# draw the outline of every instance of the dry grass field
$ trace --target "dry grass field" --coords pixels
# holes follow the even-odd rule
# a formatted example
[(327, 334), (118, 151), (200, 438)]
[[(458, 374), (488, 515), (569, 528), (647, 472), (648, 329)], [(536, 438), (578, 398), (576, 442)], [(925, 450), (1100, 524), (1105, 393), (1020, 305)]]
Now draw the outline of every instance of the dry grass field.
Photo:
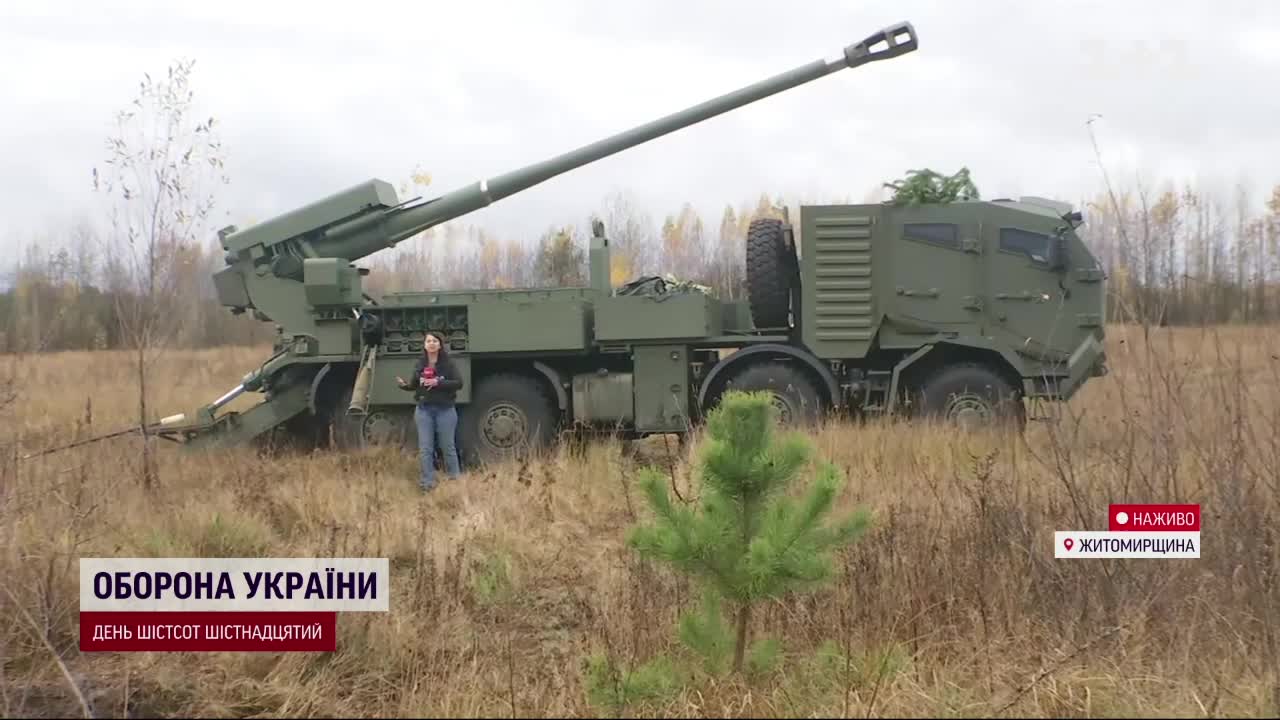
[[(19, 394), (0, 419), (0, 713), (4, 716), (445, 716), (587, 716), (607, 712), (588, 703), (581, 664), (597, 650), (628, 667), (663, 651), (677, 655), (676, 615), (698, 600), (687, 580), (625, 548), (625, 532), (649, 513), (634, 482), (644, 459), (666, 467), (686, 500), (699, 492), (684, 455), (670, 467), (660, 438), (636, 457), (612, 442), (593, 443), (581, 457), (563, 449), (535, 462), (469, 474), (424, 497), (415, 488), (416, 458), (390, 452), (261, 457), (248, 448), (202, 457), (159, 445), (159, 485), (148, 493), (138, 484), (138, 440), (127, 437), (21, 462), (24, 452), (129, 425), (137, 408), (128, 356), (98, 353), (0, 359), (0, 374), (15, 372)], [(1277, 716), (1280, 704), (1280, 330), (1239, 327), (1177, 330), (1112, 327), (1108, 341), (1111, 375), (1091, 382), (1071, 404), (1016, 438), (886, 422), (825, 427), (813, 437), (819, 452), (842, 468), (848, 481), (838, 508), (869, 507), (874, 527), (839, 557), (839, 577), (828, 588), (765, 606), (755, 628), (783, 638), (783, 664), (764, 678), (699, 681), (672, 698), (628, 707), (626, 715), (702, 716), (1123, 717)], [(339, 615), (336, 654), (80, 654), (77, 557), (92, 556), (371, 556), (391, 558), (391, 613)], [(1055, 561), (1053, 531), (1104, 528), (1110, 502), (1200, 502), (1204, 515), (1201, 559)], [(257, 348), (166, 354), (154, 374), (156, 417), (210, 401), (268, 354)]]

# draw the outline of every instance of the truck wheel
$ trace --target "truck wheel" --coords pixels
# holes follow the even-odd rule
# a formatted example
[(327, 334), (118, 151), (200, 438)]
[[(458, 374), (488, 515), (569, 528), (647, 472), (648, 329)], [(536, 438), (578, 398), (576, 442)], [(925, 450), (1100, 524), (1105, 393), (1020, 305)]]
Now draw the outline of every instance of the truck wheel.
[(328, 446), (328, 424), (325, 417), (311, 415), (308, 411), (304, 411), (276, 428), (273, 432), (267, 434), (268, 442), (277, 447), (284, 447), (305, 451), (309, 451)]
[(919, 390), (919, 416), (940, 419), (967, 427), (996, 426), (1012, 426), (1020, 431), (1026, 426), (1025, 409), (1017, 389), (998, 373), (980, 364), (968, 363), (943, 367), (929, 378)]
[(414, 427), (412, 406), (400, 407), (371, 407), (366, 415), (350, 415), (346, 412), (351, 400), (351, 388), (347, 387), (339, 396), (339, 401), (331, 409), (335, 445), (341, 450), (345, 451), (379, 447), (389, 447), (408, 450), (417, 450), (416, 428)]
[(540, 381), (530, 377), (512, 374), (499, 374), (487, 378), (478, 385), (469, 404), (460, 409), (460, 450), (469, 465), (507, 460), (550, 446), (555, 437), (557, 428), (555, 404), (544, 391)]
[(751, 222), (748, 230), (745, 260), (745, 277), (749, 303), (753, 321), (756, 327), (786, 327), (788, 323), (791, 284), (796, 270), (795, 253), (787, 247), (782, 219), (772, 218), (757, 218)]
[(772, 403), (777, 411), (780, 424), (790, 426), (806, 426), (817, 422), (823, 415), (823, 404), (822, 395), (807, 374), (793, 366), (780, 362), (773, 361), (751, 365), (728, 380), (721, 394), (733, 390), (750, 392), (757, 391), (769, 391), (772, 395)]

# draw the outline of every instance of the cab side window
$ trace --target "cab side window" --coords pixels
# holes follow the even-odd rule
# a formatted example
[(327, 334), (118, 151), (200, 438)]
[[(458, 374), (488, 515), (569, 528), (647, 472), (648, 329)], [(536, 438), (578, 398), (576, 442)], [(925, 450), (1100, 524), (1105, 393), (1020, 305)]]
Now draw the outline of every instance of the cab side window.
[(1025, 255), (1038, 264), (1048, 264), (1052, 239), (1046, 235), (1014, 228), (1001, 228), (1000, 233), (1000, 250)]
[(957, 225), (953, 224), (939, 223), (903, 223), (903, 238), (960, 250)]

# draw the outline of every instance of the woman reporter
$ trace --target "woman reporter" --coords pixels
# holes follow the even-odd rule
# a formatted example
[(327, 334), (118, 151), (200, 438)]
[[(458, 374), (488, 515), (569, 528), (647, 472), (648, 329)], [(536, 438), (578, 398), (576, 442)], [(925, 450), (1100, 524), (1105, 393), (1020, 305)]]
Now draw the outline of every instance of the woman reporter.
[(435, 487), (435, 451), (438, 446), (442, 451), (449, 477), (456, 477), (461, 473), (455, 440), (458, 418), (455, 404), (456, 392), (464, 386), (461, 376), (444, 347), (443, 337), (433, 332), (428, 332), (424, 339), (422, 356), (416, 364), (413, 377), (407, 381), (397, 375), (396, 381), (402, 389), (414, 392), (417, 403), (415, 411), (421, 469), (420, 485), (425, 492)]

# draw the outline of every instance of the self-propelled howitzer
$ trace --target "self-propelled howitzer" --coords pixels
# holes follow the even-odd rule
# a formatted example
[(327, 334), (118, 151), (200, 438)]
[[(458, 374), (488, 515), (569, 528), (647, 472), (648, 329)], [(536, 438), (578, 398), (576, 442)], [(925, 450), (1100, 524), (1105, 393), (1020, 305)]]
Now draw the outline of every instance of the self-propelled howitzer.
[[(834, 58), (817, 60), (563, 154), (450, 192), (425, 202), (401, 201), (390, 184), (375, 178), (242, 231), (231, 225), (219, 232), (227, 266), (213, 276), (220, 302), (235, 313), (251, 312), (255, 318), (277, 324), (276, 353), (228, 393), (191, 414), (175, 415), (160, 421), (165, 433), (203, 444), (247, 441), (285, 423), (305, 425), (307, 431), (328, 423), (322, 405), (347, 407), (325, 393), (350, 394), (354, 375), (335, 385), (324, 380), (336, 366), (350, 363), (362, 367), (362, 376), (371, 367), (377, 349), (361, 345), (362, 322), (365, 310), (378, 305), (363, 292), (361, 278), (368, 272), (352, 263), (420, 233), (587, 164), (838, 71), (912, 52), (919, 46), (914, 29), (908, 22), (883, 29), (844, 49)], [(245, 413), (231, 413), (215, 419), (216, 411), (245, 391), (266, 391), (267, 400)], [(593, 287), (602, 284), (593, 249)], [(302, 415), (316, 420), (300, 422)]]
[[(371, 181), (244, 231), (220, 232), (229, 265), (215, 276), (222, 303), (278, 325), (275, 353), (241, 383), (208, 406), (161, 421), (155, 432), (199, 448), (278, 436), (351, 448), (388, 444), (416, 450), (415, 397), (396, 381), (413, 374), (427, 331), (440, 335), (452, 356), (458, 414), (457, 443), (465, 465), (544, 449), (563, 432), (600, 432), (627, 439), (658, 433), (686, 434), (732, 391), (768, 392), (783, 423), (799, 424), (848, 415), (898, 414), (1021, 428), (1042, 402), (1068, 401), (1092, 378), (1105, 375), (1106, 275), (1080, 233), (1084, 215), (1066, 204), (1039, 197), (923, 203), (878, 202), (801, 205), (796, 214), (753, 216), (745, 232), (744, 298), (722, 298), (691, 285), (648, 276), (614, 287), (606, 229), (595, 221), (588, 253), (589, 282), (567, 287), (403, 291), (366, 298), (355, 262), (425, 230), (604, 157), (827, 74), (917, 49), (914, 30), (905, 24), (876, 33), (832, 60), (814, 62), (562, 155), (423, 202), (401, 202), (387, 182)], [(225, 405), (244, 392), (262, 393), (263, 401), (242, 412)]]

